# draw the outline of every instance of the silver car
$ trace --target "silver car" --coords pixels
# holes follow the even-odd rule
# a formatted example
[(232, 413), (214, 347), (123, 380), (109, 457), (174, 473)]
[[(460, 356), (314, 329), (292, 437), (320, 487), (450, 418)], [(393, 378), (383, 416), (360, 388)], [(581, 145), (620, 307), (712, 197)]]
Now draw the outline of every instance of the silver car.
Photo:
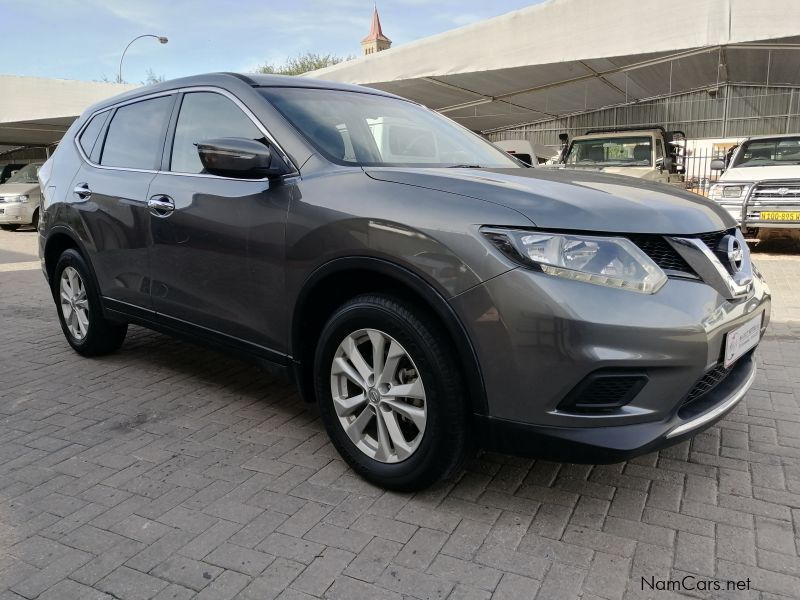
[(22, 226), (32, 225), (35, 229), (38, 225), (41, 195), (37, 175), (42, 163), (32, 163), (24, 166), (11, 175), (0, 187), (0, 229), (12, 231)]
[(683, 440), (715, 422), (740, 402), (755, 376), (754, 350), (769, 322), (770, 295), (731, 216), (710, 200), (662, 185), (596, 172), (528, 168), (474, 133), (415, 103), (372, 89), (300, 78), (216, 74), (169, 81), (95, 104), (72, 126), (39, 177), (46, 194), (39, 231), (42, 264), (67, 342), (83, 356), (101, 355), (121, 348), (130, 322), (251, 358), (294, 379), (304, 399), (315, 402), (334, 445), (355, 471), (374, 482), (395, 489), (417, 489), (452, 473), (473, 445), (570, 461), (616, 462)]

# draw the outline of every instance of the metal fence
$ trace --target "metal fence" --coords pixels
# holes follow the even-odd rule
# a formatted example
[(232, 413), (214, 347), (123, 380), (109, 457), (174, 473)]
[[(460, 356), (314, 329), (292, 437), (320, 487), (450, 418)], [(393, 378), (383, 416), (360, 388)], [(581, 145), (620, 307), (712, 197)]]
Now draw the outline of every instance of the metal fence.
[(586, 112), (483, 133), (492, 141), (511, 139), (527, 139), (533, 144), (558, 145), (558, 134), (567, 132), (571, 137), (584, 134), (588, 129), (641, 126), (659, 124), (670, 130), (683, 130), (689, 139), (745, 137), (752, 135), (791, 133), (800, 131), (800, 87), (738, 85), (731, 84)]
[(689, 151), (689, 155), (684, 158), (684, 165), (683, 182), (686, 189), (702, 195), (707, 195), (710, 188), (719, 178), (720, 172), (711, 170), (710, 166), (711, 160), (724, 158), (724, 154), (696, 154)]

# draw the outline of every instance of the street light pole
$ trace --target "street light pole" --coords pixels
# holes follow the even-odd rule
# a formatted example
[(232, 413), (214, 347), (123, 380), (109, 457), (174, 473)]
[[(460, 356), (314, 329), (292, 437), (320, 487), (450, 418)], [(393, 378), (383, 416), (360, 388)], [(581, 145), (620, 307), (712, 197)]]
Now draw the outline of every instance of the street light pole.
[(120, 60), (118, 74), (118, 83), (123, 83), (122, 74), (122, 67), (124, 58), (127, 51), (132, 44), (136, 41), (142, 38), (149, 37), (154, 38), (158, 40), (160, 44), (164, 44), (168, 43), (168, 38), (164, 36), (160, 36), (153, 34), (144, 34), (134, 38), (128, 43), (123, 52)]

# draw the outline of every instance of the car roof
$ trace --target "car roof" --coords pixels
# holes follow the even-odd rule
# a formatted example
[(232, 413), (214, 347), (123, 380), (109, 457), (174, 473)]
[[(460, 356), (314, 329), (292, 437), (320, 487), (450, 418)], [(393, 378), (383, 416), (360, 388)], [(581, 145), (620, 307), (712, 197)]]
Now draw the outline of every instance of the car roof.
[(789, 138), (795, 138), (800, 137), (800, 133), (789, 133), (785, 134), (778, 134), (766, 135), (750, 136), (743, 141), (766, 140), (778, 139)]
[(88, 113), (122, 102), (135, 99), (139, 97), (182, 88), (198, 86), (209, 86), (227, 88), (245, 85), (253, 88), (272, 87), (289, 87), (348, 91), (365, 93), (400, 99), (404, 99), (393, 94), (372, 88), (362, 86), (296, 76), (265, 74), (244, 74), (228, 72), (221, 72), (185, 77), (171, 80), (152, 85), (144, 86), (112, 97), (99, 102), (90, 107)]

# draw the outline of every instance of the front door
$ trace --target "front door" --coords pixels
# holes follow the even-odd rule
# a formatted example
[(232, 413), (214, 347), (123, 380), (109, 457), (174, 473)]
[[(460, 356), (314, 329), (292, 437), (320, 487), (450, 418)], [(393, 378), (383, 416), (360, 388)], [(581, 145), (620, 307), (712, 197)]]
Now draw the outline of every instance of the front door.
[(266, 135), (232, 98), (217, 92), (199, 91), (184, 93), (163, 170), (156, 175), (149, 188), (150, 219), (152, 235), (151, 264), (153, 306), (158, 315), (177, 326), (191, 326), (269, 351), (285, 351), (285, 340), (281, 339), (284, 283), (283, 272), (285, 219), (293, 186), (277, 182), (219, 177), (205, 173), (196, 150), (197, 142), (226, 137), (236, 137), (263, 140)]

